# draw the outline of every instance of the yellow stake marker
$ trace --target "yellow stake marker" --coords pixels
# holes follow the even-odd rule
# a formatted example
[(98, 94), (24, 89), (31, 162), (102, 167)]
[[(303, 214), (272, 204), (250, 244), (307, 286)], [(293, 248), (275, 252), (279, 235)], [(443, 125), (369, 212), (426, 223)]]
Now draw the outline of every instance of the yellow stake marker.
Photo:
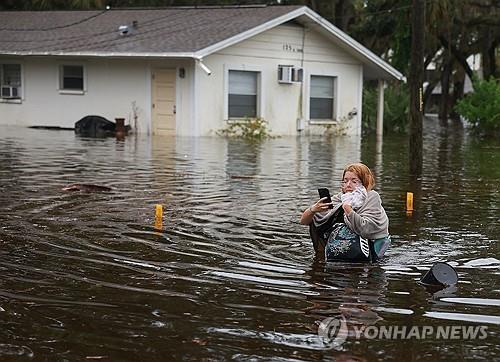
[(413, 211), (413, 193), (411, 192), (407, 192), (406, 206), (406, 210), (409, 211)]
[(157, 204), (156, 206), (155, 215), (155, 228), (160, 230), (162, 229), (163, 213), (163, 208), (161, 204)]

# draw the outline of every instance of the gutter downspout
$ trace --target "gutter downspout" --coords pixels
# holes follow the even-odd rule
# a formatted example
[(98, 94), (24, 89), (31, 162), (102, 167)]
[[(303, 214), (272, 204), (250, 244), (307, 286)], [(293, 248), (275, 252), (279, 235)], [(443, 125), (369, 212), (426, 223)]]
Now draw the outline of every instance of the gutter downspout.
[(207, 74), (207, 75), (211, 75), (212, 73), (212, 72), (203, 62), (203, 58), (199, 57), (195, 58), (197, 65), (201, 67)]

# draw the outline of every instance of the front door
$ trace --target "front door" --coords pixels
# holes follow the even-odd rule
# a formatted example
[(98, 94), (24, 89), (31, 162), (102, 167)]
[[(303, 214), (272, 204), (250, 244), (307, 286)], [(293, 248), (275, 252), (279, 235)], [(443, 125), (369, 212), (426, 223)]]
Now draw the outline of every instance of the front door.
[(176, 91), (175, 87), (176, 83), (176, 69), (155, 69), (152, 73), (152, 124), (153, 134), (171, 135), (176, 133), (176, 108)]

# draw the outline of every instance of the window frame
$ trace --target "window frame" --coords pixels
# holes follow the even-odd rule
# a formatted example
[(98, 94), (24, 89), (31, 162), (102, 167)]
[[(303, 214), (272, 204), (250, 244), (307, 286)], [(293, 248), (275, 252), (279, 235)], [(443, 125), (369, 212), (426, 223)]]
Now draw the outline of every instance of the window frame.
[[(79, 63), (74, 63), (67, 62), (59, 64), (58, 68), (58, 72), (57, 87), (59, 94), (67, 94), (82, 95), (87, 92), (87, 74), (86, 65)], [(82, 67), (82, 89), (75, 89), (63, 88), (64, 84), (64, 67)]]
[(239, 122), (245, 120), (245, 117), (229, 117), (229, 75), (230, 71), (245, 71), (257, 73), (256, 106), (256, 116), (250, 118), (265, 118), (263, 108), (264, 95), (264, 90), (262, 86), (263, 82), (263, 76), (262, 67), (255, 65), (238, 65), (224, 64), (224, 113), (223, 118), (227, 123), (235, 122)]
[[(339, 95), (338, 97), (339, 81), (339, 76), (336, 74), (326, 74), (312, 73), (307, 76), (308, 83), (306, 88), (308, 93), (306, 98), (307, 102), (306, 107), (308, 123), (312, 124), (336, 124), (338, 119), (338, 103)], [(311, 97), (312, 89), (311, 91), (312, 79), (314, 77), (327, 77), (333, 79), (333, 88), (332, 111), (332, 118), (311, 118)]]
[(4, 65), (19, 65), (20, 85), (17, 87), (19, 88), (18, 97), (14, 98), (3, 98), (0, 90), (0, 103), (21, 103), (24, 99), (24, 67), (23, 63), (19, 62), (9, 61), (0, 61), (0, 87), (5, 86), (11, 86), (3, 83), (3, 79)]

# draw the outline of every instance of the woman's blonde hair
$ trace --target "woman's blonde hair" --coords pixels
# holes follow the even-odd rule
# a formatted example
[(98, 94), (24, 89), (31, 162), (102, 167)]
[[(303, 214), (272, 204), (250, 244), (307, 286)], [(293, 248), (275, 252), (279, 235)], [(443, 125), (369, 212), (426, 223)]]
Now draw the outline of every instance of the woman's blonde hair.
[(361, 163), (354, 163), (346, 166), (344, 169), (342, 178), (344, 178), (346, 172), (352, 172), (356, 174), (359, 178), (366, 189), (368, 191), (372, 190), (375, 185), (375, 180), (374, 176), (372, 172), (365, 164)]

